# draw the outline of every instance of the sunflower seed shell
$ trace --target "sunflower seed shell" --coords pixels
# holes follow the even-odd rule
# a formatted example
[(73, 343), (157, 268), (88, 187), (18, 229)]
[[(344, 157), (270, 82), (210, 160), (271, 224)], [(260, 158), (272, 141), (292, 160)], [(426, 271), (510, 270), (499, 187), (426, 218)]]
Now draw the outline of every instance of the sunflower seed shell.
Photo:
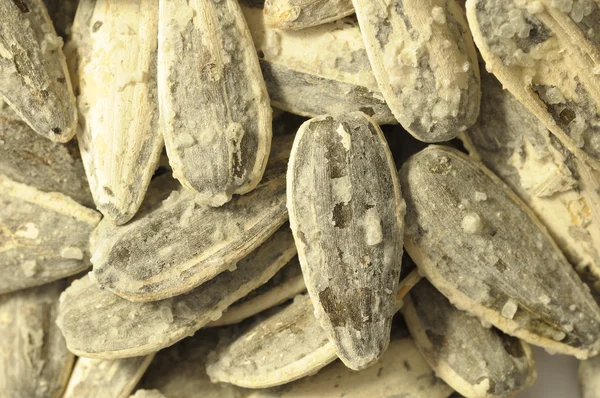
[(320, 0), (266, 0), (264, 6), (265, 21), (268, 26), (273, 28), (297, 30), (323, 24), (337, 20), (354, 13), (354, 9), (351, 0), (340, 0), (336, 1)]

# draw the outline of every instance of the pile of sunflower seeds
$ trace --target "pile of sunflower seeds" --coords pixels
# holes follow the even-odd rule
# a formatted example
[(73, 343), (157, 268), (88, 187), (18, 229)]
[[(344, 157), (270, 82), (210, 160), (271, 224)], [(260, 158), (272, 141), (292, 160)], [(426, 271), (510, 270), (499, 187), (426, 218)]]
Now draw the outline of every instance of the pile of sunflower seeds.
[(508, 397), (528, 388), (537, 380), (531, 345), (580, 359), (579, 382), (582, 398), (600, 398), (600, 0), (206, 0), (0, 0), (0, 398), (222, 397)]

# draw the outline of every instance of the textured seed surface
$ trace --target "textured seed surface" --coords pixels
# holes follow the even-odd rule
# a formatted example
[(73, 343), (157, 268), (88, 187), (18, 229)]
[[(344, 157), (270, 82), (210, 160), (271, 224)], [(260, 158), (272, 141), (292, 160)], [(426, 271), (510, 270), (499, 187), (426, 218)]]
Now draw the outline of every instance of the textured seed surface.
[(45, 6), (42, 0), (1, 0), (0, 5), (0, 19), (2, 23), (0, 27), (0, 96), (38, 133), (54, 141), (65, 142), (72, 138), (76, 131), (77, 119), (77, 110), (65, 59), (62, 49), (63, 41), (56, 33)]
[(73, 46), (76, 53), (79, 97), (78, 104), (80, 115), (78, 139), (89, 182), (97, 207), (110, 221), (120, 224), (127, 222), (136, 212), (142, 201), (151, 177), (156, 169), (163, 144), (162, 136), (159, 130), (156, 75), (157, 57), (158, 0), (137, 0), (124, 2), (119, 0), (81, 0), (73, 28)]
[(61, 396), (70, 373), (74, 357), (67, 349), (64, 339), (55, 323), (57, 315), (58, 298), (66, 283), (62, 280), (51, 284), (14, 293), (0, 295), (0, 397), (6, 398), (19, 397), (43, 398), (48, 397), (57, 398)]
[(462, 311), (458, 310), (425, 279), (412, 289), (407, 297), (402, 311), (417, 346), (427, 362), (435, 371), (437, 375), (462, 395), (470, 397), (503, 397), (513, 394), (531, 385), (535, 379), (535, 366), (531, 351), (527, 344), (513, 337), (506, 335), (494, 328), (485, 328), (479, 320)]
[(197, 199), (200, 203), (220, 206), (230, 200), (233, 194), (242, 194), (253, 190), (261, 179), (266, 166), (272, 137), (269, 99), (249, 31), (237, 1), (227, 0), (213, 2), (182, 0), (161, 0), (160, 4), (158, 81), (159, 85), (161, 124), (170, 161), (176, 178), (186, 187), (198, 193)]
[(400, 271), (402, 254), (404, 203), (402, 199), (395, 165), (382, 132), (372, 120), (362, 113), (354, 113), (340, 117), (322, 116), (304, 123), (299, 130), (295, 140), (288, 168), (287, 187), (289, 216), (308, 292), (315, 306), (316, 314), (335, 347), (337, 354), (347, 366), (357, 370), (373, 364), (387, 347)]
[(396, 124), (396, 120), (387, 106), (379, 90), (371, 68), (357, 23), (348, 17), (336, 22), (292, 32), (270, 28), (265, 25), (262, 9), (243, 4), (242, 8), (260, 59), (260, 63), (271, 101), (273, 106), (302, 116), (313, 117), (325, 114), (341, 114), (359, 110), (372, 116), (379, 124)]
[(481, 114), (477, 123), (468, 130), (464, 141), (471, 155), (479, 159), (514, 190), (517, 194), (534, 212), (548, 229), (553, 238), (583, 279), (600, 292), (600, 199), (596, 190), (600, 187), (600, 172), (594, 170), (577, 158), (568, 150), (517, 100), (507, 91), (503, 90), (499, 82), (487, 72), (482, 72), (482, 95)]
[(128, 301), (98, 287), (88, 277), (75, 281), (61, 297), (61, 305), (57, 322), (66, 338), (69, 349), (80, 356), (109, 359), (146, 355), (168, 346), (192, 334), (212, 320), (216, 320), (233, 303), (267, 281), (295, 255), (294, 241), (288, 229), (285, 225), (257, 249), (238, 263), (236, 270), (218, 275), (210, 281), (186, 294), (164, 300), (147, 303), (137, 303)]
[(451, 139), (475, 122), (479, 112), (479, 72), (475, 50), (463, 11), (454, 0), (387, 0), (376, 2), (368, 0), (353, 0), (354, 5), (373, 71), (388, 105), (402, 126), (416, 138), (426, 142), (439, 142)]
[(595, 357), (581, 362), (578, 370), (579, 384), (582, 398), (600, 398), (600, 357)]
[(103, 287), (132, 301), (152, 301), (171, 297), (188, 291), (232, 267), (263, 242), (287, 220), (287, 212), (285, 206), (285, 171), (292, 137), (282, 136), (275, 140), (269, 166), (259, 186), (252, 192), (236, 198), (222, 207), (213, 207), (197, 204), (193, 193), (184, 189), (176, 189), (170, 193), (162, 188), (163, 181), (153, 182), (146, 201), (135, 218), (125, 226), (116, 226), (108, 220), (103, 220), (94, 233), (92, 247), (95, 280)]
[(265, 0), (264, 7), (265, 22), (269, 27), (283, 29), (302, 29), (334, 21), (346, 16), (354, 13), (354, 9), (351, 0), (339, 0), (335, 1), (321, 0)]
[[(600, 81), (597, 74), (600, 67), (600, 20), (598, 16), (600, 11), (598, 2), (590, 1), (578, 3), (573, 9), (565, 4), (570, 2), (553, 1), (529, 2), (520, 2), (521, 6), (512, 1), (488, 0), (468, 0), (467, 5), (467, 15), (474, 39), (488, 67), (511, 93), (531, 111), (569, 150), (595, 168), (600, 170)], [(564, 12), (563, 5), (571, 11), (570, 16)]]
[(115, 398), (127, 398), (131, 393), (151, 362), (154, 354), (146, 356), (122, 359), (107, 360), (87, 358), (82, 357), (78, 358), (72, 372), (63, 398), (77, 398), (81, 397), (94, 398), (114, 397)]
[[(405, 246), (408, 253), (434, 286), (442, 292), (458, 308), (469, 312), (509, 334), (559, 353), (575, 355), (583, 358), (597, 354), (600, 347), (600, 310), (586, 287), (530, 210), (494, 175), (482, 165), (453, 149), (435, 146), (422, 151), (413, 157), (402, 166), (400, 175), (407, 207)], [(479, 201), (475, 199), (475, 192), (485, 193), (487, 200)]]

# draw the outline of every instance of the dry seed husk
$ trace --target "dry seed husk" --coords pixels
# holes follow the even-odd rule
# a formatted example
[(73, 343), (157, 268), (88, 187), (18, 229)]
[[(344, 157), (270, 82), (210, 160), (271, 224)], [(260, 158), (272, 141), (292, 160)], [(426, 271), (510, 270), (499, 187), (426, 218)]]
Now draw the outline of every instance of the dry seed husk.
[(90, 235), (100, 220), (100, 214), (79, 204), (69, 197), (57, 192), (43, 192), (31, 186), (16, 182), (0, 174), (0, 262), (2, 269), (2, 278), (0, 278), (0, 294), (43, 284), (76, 274), (90, 267), (88, 243)]
[(266, 283), (248, 294), (233, 305), (217, 320), (207, 325), (209, 327), (214, 327), (239, 323), (243, 320), (282, 303), (305, 291), (306, 288), (299, 263), (297, 257), (295, 257)]
[(64, 339), (55, 323), (57, 315), (58, 298), (66, 285), (66, 281), (56, 281), (54, 283), (14, 293), (0, 295), (0, 397), (5, 398), (22, 397), (35, 398), (60, 397), (68, 380), (74, 357), (67, 349)]
[(158, 0), (136, 0), (123, 2), (119, 0), (81, 0), (73, 27), (73, 50), (76, 54), (79, 98), (78, 103), (80, 114), (78, 140), (92, 193), (98, 209), (112, 222), (122, 224), (131, 219), (141, 204), (151, 178), (158, 164), (163, 139), (158, 126), (158, 109), (156, 76), (158, 17)]
[(337, 20), (354, 13), (354, 9), (351, 0), (339, 0), (335, 1), (323, 0), (266, 0), (264, 3), (264, 12), (266, 25), (273, 28), (297, 30), (323, 24)]
[(545, 127), (490, 74), (482, 71), (482, 95), (481, 114), (478, 122), (461, 137), (471, 156), (480, 160), (513, 189), (518, 196), (528, 205), (544, 224), (558, 245), (583, 279), (600, 292), (600, 199), (596, 190), (600, 187), (600, 172), (594, 170), (567, 150)]
[(152, 303), (137, 303), (126, 300), (98, 287), (88, 277), (75, 281), (61, 297), (61, 305), (57, 322), (66, 338), (69, 349), (78, 355), (93, 358), (112, 359), (146, 355), (168, 346), (192, 334), (212, 320), (218, 319), (227, 307), (267, 281), (296, 254), (292, 236), (287, 227), (283, 226), (263, 244), (239, 262), (235, 271), (222, 273), (203, 285), (184, 295)]
[(76, 131), (77, 121), (77, 110), (65, 59), (62, 49), (63, 41), (56, 33), (45, 6), (42, 0), (0, 0), (0, 7), (0, 76), (0, 95), (19, 115), (36, 132), (54, 141), (65, 142), (72, 138)]
[(353, 0), (354, 5), (370, 62), (382, 93), (388, 105), (401, 125), (417, 139), (427, 142), (439, 142), (449, 140), (474, 123), (479, 113), (479, 72), (476, 53), (464, 14), (455, 0), (388, 0), (377, 2), (369, 0)]
[(78, 398), (82, 397), (91, 398), (102, 398), (106, 397), (119, 398), (127, 398), (131, 393), (151, 362), (154, 354), (146, 356), (121, 359), (107, 360), (87, 358), (82, 357), (78, 359), (73, 370), (63, 398)]
[(272, 117), (269, 99), (249, 30), (236, 0), (208, 1), (160, 0), (158, 75), (161, 121), (167, 152), (176, 178), (187, 188), (197, 192), (198, 203), (220, 206), (232, 199), (232, 194), (244, 194), (254, 189), (260, 181), (266, 166), (272, 137)]
[(600, 67), (599, 47), (597, 42), (582, 40), (572, 35), (583, 37), (589, 29), (596, 31), (600, 30), (598, 2), (589, 2), (589, 14), (585, 14), (584, 26), (578, 28), (571, 20), (571, 28), (565, 29), (565, 22), (569, 17), (560, 13), (549, 4), (545, 6), (540, 2), (527, 1), (518, 6), (515, 1), (486, 0), (468, 0), (467, 5), (467, 15), (474, 39), (488, 68), (517, 99), (521, 102), (573, 153), (596, 169), (600, 169), (600, 85), (597, 73)]
[(535, 365), (529, 345), (494, 328), (485, 328), (477, 318), (457, 309), (427, 281), (423, 280), (411, 290), (405, 300), (405, 304), (402, 310), (407, 324), (417, 346), (427, 362), (434, 370), (438, 376), (458, 392), (467, 397), (503, 397), (514, 394), (530, 386), (535, 381)]
[(292, 136), (280, 136), (274, 142), (269, 165), (260, 184), (254, 191), (242, 196), (237, 196), (223, 207), (197, 206), (194, 193), (184, 189), (174, 190), (167, 199), (164, 190), (156, 196), (152, 187), (161, 188), (162, 182), (153, 182), (147, 200), (133, 220), (124, 226), (116, 226), (108, 220), (101, 222), (93, 236), (92, 247), (94, 270), (93, 275), (99, 285), (131, 301), (155, 301), (185, 293), (232, 267), (263, 242), (287, 220), (285, 202), (285, 172)]
[(357, 23), (348, 17), (336, 22), (292, 32), (270, 28), (265, 25), (262, 9), (241, 4), (257, 51), (260, 56), (260, 63), (271, 101), (274, 107), (307, 117), (313, 117), (325, 114), (342, 114), (359, 110), (370, 115), (380, 124), (396, 124), (397, 122), (380, 93), (370, 65)]
[(335, 347), (337, 354), (348, 367), (357, 370), (364, 368), (375, 362), (387, 347), (400, 271), (402, 255), (404, 204), (401, 196), (396, 167), (382, 132), (372, 119), (358, 112), (338, 117), (324, 116), (309, 120), (300, 127), (295, 139), (288, 168), (287, 187), (289, 216), (308, 292), (315, 306), (316, 314)]
[(579, 385), (581, 393), (581, 398), (600, 398), (600, 356), (580, 362), (578, 372)]
[[(457, 307), (475, 315), (505, 332), (552, 351), (584, 358), (597, 354), (600, 348), (600, 310), (591, 295), (537, 218), (502, 181), (482, 165), (453, 149), (434, 146), (417, 153), (402, 166), (400, 175), (407, 207), (405, 238), (405, 247), (410, 256), (435, 287), (439, 290)], [(475, 196), (477, 192), (486, 195), (487, 199), (478, 201)]]

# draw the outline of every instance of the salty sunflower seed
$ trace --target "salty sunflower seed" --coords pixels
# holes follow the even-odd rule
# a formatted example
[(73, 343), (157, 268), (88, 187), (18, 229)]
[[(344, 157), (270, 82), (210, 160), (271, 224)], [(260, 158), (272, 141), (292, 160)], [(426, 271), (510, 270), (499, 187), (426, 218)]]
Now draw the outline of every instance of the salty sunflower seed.
[[(600, 186), (600, 172), (594, 170), (582, 161), (576, 158), (518, 101), (491, 75), (483, 70), (482, 75), (482, 101), (480, 119), (461, 138), (472, 156), (480, 160), (506, 182), (535, 213), (548, 229), (553, 238), (583, 279), (589, 282), (600, 294), (600, 202), (597, 191)], [(475, 193), (482, 201), (488, 197), (482, 193)]]
[(274, 107), (296, 114), (308, 117), (313, 117), (325, 114), (343, 114), (358, 110), (370, 115), (380, 124), (393, 124), (397, 122), (380, 93), (370, 65), (357, 23), (348, 17), (336, 22), (292, 32), (270, 28), (265, 25), (262, 9), (241, 5), (255, 45), (260, 58), (260, 63), (271, 101)]
[(0, 63), (0, 94), (5, 100), (34, 131), (54, 141), (65, 142), (72, 138), (76, 131), (77, 115), (75, 100), (70, 81), (65, 58), (62, 49), (63, 43), (61, 38), (57, 36), (45, 6), (41, 0), (0, 0)]
[(52, 397), (57, 398), (61, 396), (70, 373), (74, 357), (67, 349), (65, 342), (55, 323), (57, 315), (58, 297), (66, 285), (65, 281), (58, 281), (51, 284), (14, 293), (0, 295), (0, 397), (7, 398), (19, 397), (38, 398)]
[[(155, 301), (185, 293), (232, 267), (263, 242), (286, 221), (287, 215), (285, 204), (285, 172), (292, 136), (280, 136), (274, 142), (269, 165), (259, 186), (253, 192), (237, 197), (222, 207), (215, 207), (196, 205), (194, 193), (184, 189), (179, 189), (166, 196), (162, 181), (153, 182), (147, 199), (136, 217), (125, 226), (116, 226), (108, 220), (103, 220), (96, 230), (91, 243), (94, 267), (93, 276), (99, 285), (131, 301)], [(153, 187), (159, 190), (157, 195)]]
[(475, 122), (479, 112), (479, 72), (476, 53), (464, 14), (455, 0), (388, 0), (377, 2), (366, 0), (353, 0), (369, 59), (381, 91), (396, 118), (408, 132), (421, 141), (436, 142), (450, 140)]
[[(400, 175), (407, 207), (405, 246), (408, 253), (432, 284), (444, 294), (457, 307), (473, 314), (509, 334), (556, 352), (585, 358), (597, 354), (600, 348), (600, 310), (591, 295), (539, 221), (514, 193), (486, 168), (453, 149), (433, 146), (415, 155), (402, 166)], [(475, 199), (476, 191), (485, 194), (488, 199), (483, 201)]]
[(267, 163), (272, 134), (272, 117), (268, 96), (252, 40), (242, 13), (236, 0), (223, 0), (214, 2), (182, 0), (160, 0), (158, 83), (161, 125), (170, 162), (175, 176), (185, 187), (198, 193), (198, 203), (220, 206), (229, 201), (233, 194), (244, 194), (254, 189), (261, 179)]
[(579, 384), (581, 392), (581, 398), (600, 398), (600, 356), (580, 362), (578, 372)]
[(351, 0), (339, 0), (335, 1), (321, 0), (266, 0), (264, 4), (264, 12), (266, 25), (273, 28), (288, 29), (302, 29), (331, 22), (354, 13), (354, 8)]
[(137, 303), (128, 301), (98, 287), (87, 277), (74, 282), (61, 297), (61, 303), (57, 322), (66, 338), (69, 349), (78, 355), (93, 358), (113, 359), (145, 355), (160, 350), (190, 335), (211, 321), (218, 319), (227, 307), (267, 281), (295, 255), (293, 240), (287, 226), (283, 226), (255, 251), (239, 262), (235, 271), (221, 274), (187, 294), (152, 303)]
[(433, 368), (437, 375), (459, 393), (468, 397), (503, 397), (514, 394), (530, 386), (535, 381), (535, 366), (530, 347), (525, 343), (513, 337), (506, 335), (494, 328), (484, 328), (479, 320), (457, 309), (427, 281), (422, 281), (411, 290), (405, 301), (403, 312), (406, 322), (415, 342), (428, 364)]
[(120, 398), (125, 398), (129, 396), (144, 373), (151, 362), (154, 354), (146, 356), (122, 359), (108, 360), (85, 358), (78, 358), (70, 378), (63, 398), (78, 398), (82, 397), (91, 398), (101, 398), (105, 397)]
[(76, 54), (79, 97), (78, 102), (80, 114), (78, 140), (92, 193), (98, 209), (111, 221), (118, 224), (125, 224), (137, 212), (158, 163), (163, 140), (158, 127), (157, 85), (156, 78), (158, 15), (158, 0), (137, 0), (124, 2), (117, 0), (81, 0), (74, 23), (72, 45)]
[(588, 30), (599, 31), (598, 2), (590, 2), (587, 10), (576, 16), (579, 26), (560, 10), (554, 7), (555, 2), (537, 1), (522, 2), (491, 0), (468, 0), (467, 5), (467, 15), (474, 39), (487, 65), (488, 70), (492, 71), (508, 90), (521, 102), (573, 153), (596, 169), (600, 169), (600, 83), (597, 75), (600, 71), (600, 48), (597, 33), (593, 33), (594, 40), (578, 39), (586, 37)]
[(315, 306), (316, 316), (334, 344), (337, 354), (348, 367), (357, 370), (371, 365), (386, 350), (393, 315), (394, 299), (398, 286), (402, 254), (404, 203), (402, 199), (395, 165), (382, 132), (373, 120), (360, 112), (338, 117), (324, 116), (312, 119), (303, 124), (296, 135), (288, 168), (287, 187), (289, 216), (308, 292)]

